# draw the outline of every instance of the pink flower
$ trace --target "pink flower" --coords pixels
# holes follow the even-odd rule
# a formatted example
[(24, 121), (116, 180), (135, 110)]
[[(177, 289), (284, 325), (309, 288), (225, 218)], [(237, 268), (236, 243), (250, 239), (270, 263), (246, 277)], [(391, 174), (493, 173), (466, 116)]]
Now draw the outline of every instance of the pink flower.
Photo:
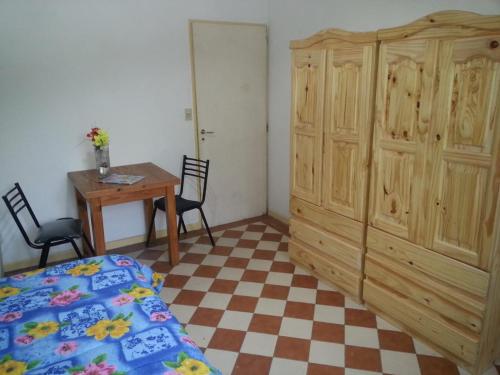
[(42, 282), (43, 285), (51, 285), (57, 283), (59, 281), (59, 277), (46, 277)]
[(196, 348), (198, 347), (196, 343), (188, 336), (183, 336), (181, 339), (183, 342), (188, 344)]
[(24, 274), (19, 274), (11, 276), (12, 279), (17, 280), (22, 280), (26, 278), (26, 275)]
[(115, 306), (121, 306), (125, 305), (134, 301), (134, 297), (131, 296), (127, 294), (122, 294), (118, 296), (114, 298), (113, 297), (112, 304)]
[(163, 375), (180, 375), (177, 371), (173, 370), (171, 370), (164, 372)]
[(32, 343), (34, 339), (34, 337), (29, 335), (23, 335), (25, 336), (20, 336), (15, 339), (15, 342), (20, 345), (28, 345)]
[(137, 274), (136, 277), (138, 280), (143, 281), (147, 281), (146, 277), (142, 274)]
[(116, 262), (117, 265), (122, 266), (129, 266), (133, 265), (132, 261), (125, 259), (121, 259)]
[(70, 304), (79, 300), (82, 294), (80, 291), (76, 290), (66, 290), (52, 298), (50, 302), (51, 307), (52, 306), (65, 306)]
[(61, 355), (67, 355), (76, 351), (78, 344), (74, 341), (67, 341), (69, 342), (64, 342), (62, 343), (56, 348), (55, 353)]
[(152, 314), (151, 312), (150, 319), (152, 321), (164, 321), (168, 320), (172, 318), (172, 315), (168, 312), (153, 312)]
[(83, 371), (79, 371), (73, 375), (111, 375), (116, 371), (116, 367), (114, 365), (110, 365), (105, 362), (102, 362), (98, 364), (90, 363)]
[(0, 316), (0, 322), (12, 322), (12, 321), (20, 319), (22, 316), (23, 315), (22, 312), (17, 311), (15, 312), (9, 312), (5, 314)]

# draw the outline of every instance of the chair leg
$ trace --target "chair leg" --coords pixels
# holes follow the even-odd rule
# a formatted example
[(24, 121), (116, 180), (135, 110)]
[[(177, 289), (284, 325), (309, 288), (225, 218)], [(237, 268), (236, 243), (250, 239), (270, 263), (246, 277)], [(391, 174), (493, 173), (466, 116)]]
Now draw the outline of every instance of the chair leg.
[(209, 227), (205, 216), (203, 211), (201, 207), (200, 206), (199, 210), (207, 232), (209, 236), (210, 240), (212, 244), (212, 246), (215, 246), (215, 243), (213, 238)]
[(189, 231), (187, 231), (185, 223), (182, 216), (181, 217), (181, 222), (184, 234), (185, 234)]
[(42, 250), (41, 256), (40, 257), (39, 264), (38, 268), (45, 268), (46, 266), (47, 261), (49, 253), (50, 247), (50, 245), (49, 244), (45, 244)]
[(84, 232), (82, 235), (83, 239), (89, 248), (92, 254), (95, 256), (96, 254), (95, 250), (92, 245), (90, 241)]
[(73, 239), (71, 239), (71, 243), (79, 259), (83, 259), (83, 257), (76, 243)]
[(180, 232), (182, 220), (182, 214), (179, 214), (179, 219), (177, 227), (177, 234), (178, 238), (180, 236)]
[(154, 222), (157, 209), (156, 205), (153, 210), (152, 216), (149, 227), (148, 232), (146, 243), (146, 246), (149, 247), (151, 234), (152, 232), (153, 224)]

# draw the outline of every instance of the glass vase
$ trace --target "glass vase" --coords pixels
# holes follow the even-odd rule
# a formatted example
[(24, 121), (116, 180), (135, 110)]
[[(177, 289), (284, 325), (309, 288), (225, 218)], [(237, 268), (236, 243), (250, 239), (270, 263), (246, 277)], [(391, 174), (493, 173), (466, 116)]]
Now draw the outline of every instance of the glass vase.
[(103, 178), (107, 176), (109, 174), (110, 170), (109, 146), (102, 146), (100, 147), (95, 147), (95, 153), (96, 165), (97, 173), (99, 178)]

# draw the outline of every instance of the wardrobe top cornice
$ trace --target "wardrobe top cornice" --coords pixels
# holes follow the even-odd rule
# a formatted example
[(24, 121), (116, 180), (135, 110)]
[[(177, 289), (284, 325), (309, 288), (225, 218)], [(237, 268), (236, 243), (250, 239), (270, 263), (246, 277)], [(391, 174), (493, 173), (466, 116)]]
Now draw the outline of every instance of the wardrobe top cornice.
[(328, 45), (329, 43), (338, 41), (352, 43), (370, 43), (378, 41), (403, 39), (410, 38), (419, 33), (432, 29), (447, 27), (456, 31), (451, 33), (454, 34), (458, 29), (461, 34), (470, 34), (470, 36), (492, 32), (498, 32), (500, 29), (500, 16), (496, 15), (481, 15), (476, 13), (463, 11), (442, 11), (433, 13), (418, 19), (405, 25), (391, 28), (380, 29), (372, 32), (351, 32), (340, 29), (332, 28), (321, 31), (307, 38), (299, 40), (294, 40), (290, 42), (290, 49), (301, 49), (315, 47), (320, 48)]
[(410, 38), (416, 34), (430, 29), (447, 27), (460, 29), (464, 32), (471, 31), (471, 36), (473, 36), (478, 32), (494, 32), (500, 30), (500, 16), (496, 15), (481, 15), (476, 13), (463, 11), (442, 11), (440, 12), (432, 13), (405, 25), (391, 28), (381, 29), (377, 31), (378, 40), (389, 40)]
[(290, 49), (298, 49), (309, 48), (316, 45), (319, 45), (323, 43), (336, 40), (339, 41), (353, 43), (369, 43), (376, 42), (377, 38), (377, 32), (351, 32), (334, 28), (323, 30), (305, 39), (299, 40), (294, 40), (290, 42)]

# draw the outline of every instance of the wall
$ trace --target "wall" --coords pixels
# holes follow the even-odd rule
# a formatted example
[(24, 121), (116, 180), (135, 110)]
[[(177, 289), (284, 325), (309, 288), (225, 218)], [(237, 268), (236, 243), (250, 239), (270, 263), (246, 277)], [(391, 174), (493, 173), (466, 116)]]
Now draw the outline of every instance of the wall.
[(290, 102), (290, 53), (288, 46), (289, 40), (306, 38), (320, 30), (332, 27), (355, 31), (368, 31), (401, 25), (432, 12), (449, 9), (466, 10), (484, 14), (500, 14), (500, 0), (442, 0), (438, 1), (398, 0), (290, 0), (270, 0), (269, 13), (269, 132), (269, 186), (268, 191), (269, 211), (281, 217), (289, 217), (289, 144)]
[[(111, 162), (115, 165), (151, 161), (175, 173), (180, 173), (181, 154), (194, 154), (193, 123), (184, 121), (184, 108), (192, 105), (188, 31), (188, 19), (207, 19), (267, 23), (268, 0), (147, 0), (52, 0), (48, 1), (0, 0), (0, 196), (15, 182), (19, 180), (41, 221), (76, 214), (73, 190), (65, 174), (69, 171), (92, 168), (94, 164), (91, 146), (82, 137), (93, 124), (108, 129), (111, 136)], [(25, 245), (4, 204), (0, 202), (0, 244), (5, 269), (36, 263), (39, 254)], [(104, 208), (106, 240), (110, 241), (143, 234), (145, 230), (142, 206), (138, 203)], [(163, 214), (157, 224), (164, 227)]]

